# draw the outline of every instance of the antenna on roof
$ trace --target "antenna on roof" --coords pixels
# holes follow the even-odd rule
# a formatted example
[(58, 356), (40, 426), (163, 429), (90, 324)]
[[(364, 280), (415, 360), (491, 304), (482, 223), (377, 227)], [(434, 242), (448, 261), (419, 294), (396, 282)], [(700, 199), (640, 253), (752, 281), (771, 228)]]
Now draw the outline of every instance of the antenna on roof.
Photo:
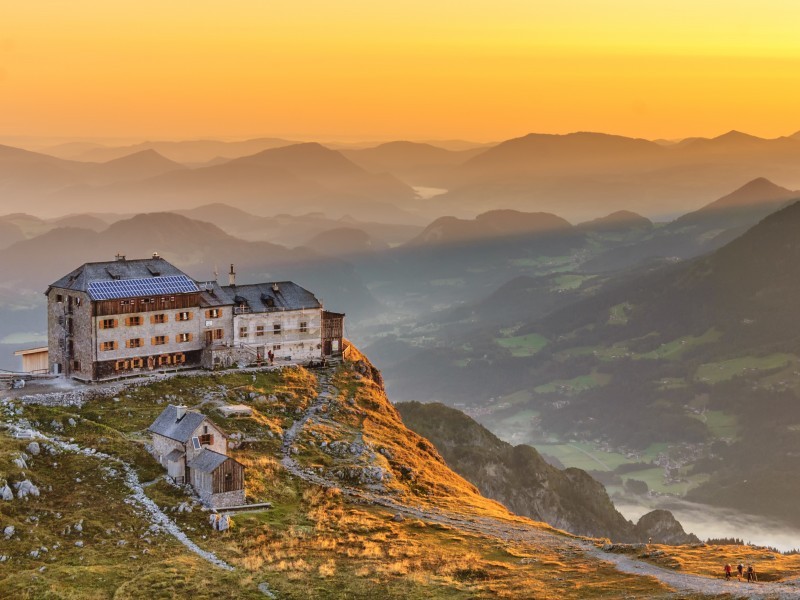
[(115, 259), (118, 261), (124, 261), (126, 260), (126, 256), (119, 253), (118, 252), (115, 256)]

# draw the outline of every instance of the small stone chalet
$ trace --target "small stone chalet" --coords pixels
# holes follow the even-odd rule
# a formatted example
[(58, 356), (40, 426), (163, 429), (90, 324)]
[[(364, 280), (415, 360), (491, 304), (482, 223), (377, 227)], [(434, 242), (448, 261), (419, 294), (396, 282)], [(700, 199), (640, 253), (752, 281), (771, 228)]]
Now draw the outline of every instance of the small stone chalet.
[(227, 455), (227, 435), (205, 415), (182, 406), (168, 405), (148, 429), (152, 434), (153, 454), (165, 469), (172, 480), (178, 483), (190, 483), (203, 502), (214, 509), (245, 505), (244, 480), (244, 466)]

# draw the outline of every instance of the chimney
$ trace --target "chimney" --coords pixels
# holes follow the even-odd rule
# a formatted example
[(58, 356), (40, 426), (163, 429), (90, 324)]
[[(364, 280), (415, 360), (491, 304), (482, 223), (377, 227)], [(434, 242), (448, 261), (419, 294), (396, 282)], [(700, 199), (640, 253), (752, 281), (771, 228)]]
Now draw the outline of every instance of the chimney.
[(152, 255), (152, 258), (155, 259), (159, 259), (160, 257), (159, 253), (158, 252), (154, 252)]
[(279, 287), (277, 282), (275, 282), (272, 284), (272, 288), (273, 292), (280, 292)]
[(119, 253), (118, 252), (115, 256), (116, 261), (124, 261), (126, 260), (126, 256)]
[(232, 287), (236, 285), (235, 280), (236, 274), (234, 268), (234, 264), (230, 264), (229, 281), (229, 286), (233, 286)]
[(185, 415), (188, 408), (184, 405), (179, 405), (177, 406), (176, 407), (176, 422), (181, 420)]

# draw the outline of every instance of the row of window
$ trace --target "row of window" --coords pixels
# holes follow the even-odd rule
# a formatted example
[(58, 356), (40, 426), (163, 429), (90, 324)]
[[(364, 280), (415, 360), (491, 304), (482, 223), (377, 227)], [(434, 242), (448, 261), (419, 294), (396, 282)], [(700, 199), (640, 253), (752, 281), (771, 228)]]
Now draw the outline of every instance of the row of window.
[(162, 355), (156, 357), (140, 358), (136, 358), (125, 360), (119, 360), (115, 362), (115, 370), (118, 371), (143, 368), (146, 366), (149, 368), (153, 368), (157, 366), (178, 365), (184, 364), (186, 361), (185, 355), (182, 353)]
[[(266, 329), (264, 325), (257, 325), (255, 329), (255, 337), (262, 337), (265, 335)], [(249, 335), (249, 326), (241, 326), (239, 329), (239, 338), (247, 338)], [(273, 335), (281, 335), (283, 331), (281, 323), (274, 323), (272, 331)], [(308, 323), (304, 321), (299, 323), (299, 333), (308, 333)]]
[[(98, 321), (98, 329), (113, 329), (119, 326), (119, 319), (108, 318)], [(144, 318), (140, 315), (135, 315), (124, 318), (124, 325), (130, 327), (135, 326), (140, 326), (144, 324)], [(168, 322), (168, 314), (164, 313), (156, 314), (150, 316), (150, 324), (163, 324)], [(179, 312), (175, 316), (175, 322), (189, 321), (193, 319), (193, 312)]]
[[(155, 298), (142, 298), (140, 299), (120, 300), (120, 306), (134, 305), (138, 304), (143, 305), (153, 304), (157, 302)], [(161, 304), (174, 303), (175, 301), (174, 295), (169, 297), (161, 297), (160, 300)]]
[[(126, 348), (139, 348), (144, 346), (144, 338), (132, 338), (125, 341)], [(118, 349), (118, 341), (105, 341), (100, 343), (100, 351), (112, 351)], [(169, 344), (169, 336), (163, 335), (151, 337), (151, 345), (155, 346)], [(175, 336), (175, 342), (182, 343), (193, 341), (193, 333), (180, 333)]]

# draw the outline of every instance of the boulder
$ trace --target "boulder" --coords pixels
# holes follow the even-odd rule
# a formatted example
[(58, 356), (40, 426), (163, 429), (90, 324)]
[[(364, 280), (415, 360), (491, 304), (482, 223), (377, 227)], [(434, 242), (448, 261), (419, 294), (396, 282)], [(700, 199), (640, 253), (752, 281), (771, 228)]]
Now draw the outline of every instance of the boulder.
[(685, 532), (680, 522), (678, 522), (670, 511), (660, 509), (649, 512), (641, 517), (635, 527), (636, 532), (642, 540), (648, 540), (652, 539), (652, 543), (675, 545), (698, 543), (699, 539), (693, 534)]
[(17, 491), (17, 498), (21, 499), (30, 496), (38, 497), (40, 493), (39, 489), (30, 481), (26, 479), (13, 485)]
[(3, 531), (4, 537), (7, 539), (11, 538), (14, 535), (15, 531), (15, 527), (13, 526), (6, 526)]
[(9, 501), (13, 500), (14, 496), (11, 488), (7, 485), (3, 485), (0, 489), (0, 498), (5, 501)]

